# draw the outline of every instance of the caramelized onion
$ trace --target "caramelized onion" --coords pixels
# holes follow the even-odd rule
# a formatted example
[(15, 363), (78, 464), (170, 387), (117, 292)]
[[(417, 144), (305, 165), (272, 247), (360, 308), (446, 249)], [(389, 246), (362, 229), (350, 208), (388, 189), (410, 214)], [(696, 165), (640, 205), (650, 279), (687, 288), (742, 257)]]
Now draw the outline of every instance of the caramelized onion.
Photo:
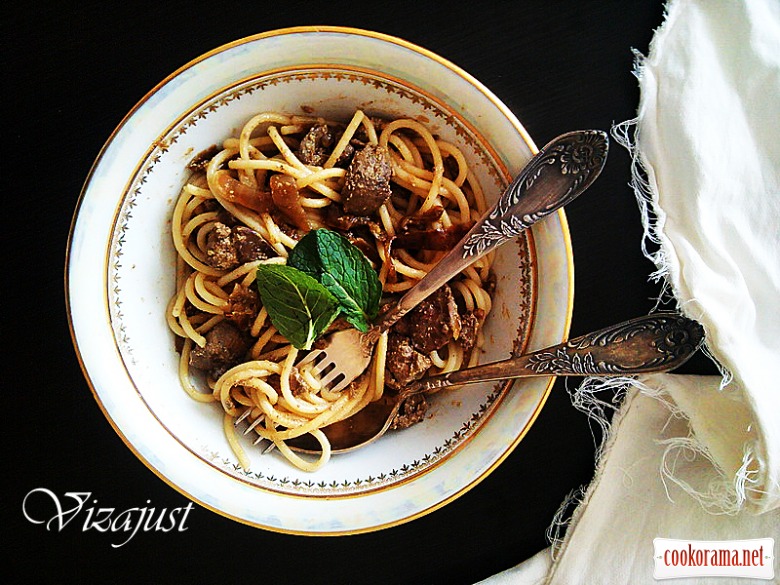
[(270, 179), (271, 197), (276, 207), (291, 224), (304, 231), (308, 232), (311, 228), (305, 212), (300, 202), (299, 193), (294, 176), (275, 174)]
[(215, 186), (219, 195), (229, 202), (238, 204), (258, 212), (262, 213), (270, 211), (272, 203), (267, 193), (244, 184), (234, 178), (227, 171), (221, 171), (216, 174), (215, 181)]

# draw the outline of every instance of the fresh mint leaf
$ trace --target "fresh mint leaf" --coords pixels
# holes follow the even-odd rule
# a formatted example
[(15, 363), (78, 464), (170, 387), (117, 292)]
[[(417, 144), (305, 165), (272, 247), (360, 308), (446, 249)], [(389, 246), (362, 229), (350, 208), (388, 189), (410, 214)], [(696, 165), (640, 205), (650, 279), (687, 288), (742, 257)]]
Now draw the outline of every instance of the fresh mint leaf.
[(324, 269), (319, 252), (319, 232), (326, 231), (322, 229), (316, 229), (308, 232), (303, 236), (293, 248), (290, 253), (287, 260), (287, 265), (298, 269), (308, 274), (318, 280)]
[(261, 300), (268, 313), (270, 320), (280, 333), (299, 349), (310, 349), (313, 342), (330, 324), (339, 312), (339, 304), (336, 298), (321, 284), (314, 278), (294, 267), (282, 265), (260, 265), (257, 270), (256, 280)]
[(337, 299), (347, 321), (361, 331), (368, 331), (371, 321), (377, 314), (382, 291), (382, 287), (377, 275), (365, 255), (345, 237), (333, 231), (325, 229), (316, 229), (306, 234), (292, 250), (288, 259), (288, 265), (296, 268), (310, 275), (319, 282)]

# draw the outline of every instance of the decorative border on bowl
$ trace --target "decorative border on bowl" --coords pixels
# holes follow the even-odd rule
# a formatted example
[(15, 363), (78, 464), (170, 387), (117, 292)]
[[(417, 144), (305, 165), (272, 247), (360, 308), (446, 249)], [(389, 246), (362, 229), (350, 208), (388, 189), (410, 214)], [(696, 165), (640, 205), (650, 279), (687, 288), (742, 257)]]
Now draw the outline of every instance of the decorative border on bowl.
[(499, 383), (486, 398), (477, 411), (449, 438), (422, 457), (378, 475), (339, 480), (292, 479), (288, 476), (280, 476), (244, 470), (236, 461), (217, 452), (204, 445), (200, 448), (204, 457), (224, 471), (233, 476), (260, 486), (297, 495), (316, 496), (327, 496), (355, 494), (394, 484), (428, 468), (447, 456), (476, 430), (483, 417), (503, 393), (504, 389)]
[[(435, 105), (436, 100), (420, 91), (414, 91), (395, 80), (355, 68), (345, 69), (328, 65), (309, 70), (280, 71), (243, 81), (191, 111), (157, 140), (140, 166), (123, 197), (115, 222), (108, 263), (109, 305), (112, 330), (122, 357), (135, 365), (132, 347), (123, 320), (121, 293), (123, 247), (137, 201), (149, 177), (168, 150), (190, 130), (220, 108), (271, 86), (309, 79), (329, 79), (372, 86), (417, 104), (444, 124), (454, 128), (457, 135), (477, 153), (497, 188), (503, 188), (506, 184), (495, 163), (463, 121)], [(378, 475), (341, 480), (323, 481), (293, 479), (244, 470), (232, 456), (225, 456), (205, 445), (201, 446), (199, 456), (225, 473), (256, 486), (294, 495), (338, 496), (370, 491), (406, 480), (440, 462), (464, 444), (490, 415), (507, 389), (506, 384), (496, 384), (492, 391), (463, 425), (440, 445), (422, 457)], [(518, 237), (518, 255), (521, 278), (517, 300), (521, 324), (513, 348), (515, 352), (524, 347), (530, 332), (535, 286), (530, 233)]]

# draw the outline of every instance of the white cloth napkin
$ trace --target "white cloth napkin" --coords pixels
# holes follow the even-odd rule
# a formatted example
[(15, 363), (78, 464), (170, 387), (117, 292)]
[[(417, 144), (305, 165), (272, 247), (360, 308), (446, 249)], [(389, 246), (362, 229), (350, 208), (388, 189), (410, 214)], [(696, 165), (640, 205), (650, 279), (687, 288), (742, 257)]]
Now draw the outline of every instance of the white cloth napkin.
[[(620, 381), (624, 397), (614, 417), (591, 483), (574, 513), (564, 540), (522, 564), (486, 580), (484, 584), (653, 584), (653, 539), (657, 537), (696, 540), (775, 538), (775, 558), (780, 547), (780, 0), (672, 0), (667, 4), (665, 23), (656, 31), (647, 58), (639, 57), (636, 69), (641, 95), (637, 119), (615, 129), (635, 156), (635, 186), (649, 244), (641, 246), (659, 269), (652, 277), (663, 278), (682, 313), (703, 323), (709, 351), (722, 367), (723, 377), (661, 374)], [(592, 413), (605, 405), (599, 392), (616, 384), (587, 379), (574, 395), (578, 403), (589, 405)], [(749, 583), (747, 579), (718, 578), (678, 579), (671, 583)], [(775, 578), (780, 577), (776, 557)]]

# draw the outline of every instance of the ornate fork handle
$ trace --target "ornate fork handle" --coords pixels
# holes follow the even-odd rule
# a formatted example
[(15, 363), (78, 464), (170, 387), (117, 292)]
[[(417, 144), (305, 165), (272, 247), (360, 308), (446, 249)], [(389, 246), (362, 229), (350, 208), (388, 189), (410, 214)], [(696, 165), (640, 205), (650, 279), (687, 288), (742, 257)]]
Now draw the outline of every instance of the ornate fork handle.
[(571, 375), (576, 376), (617, 376), (671, 370), (685, 362), (700, 346), (704, 339), (704, 331), (700, 323), (673, 313), (655, 313), (618, 324), (568, 341), (555, 346), (518, 357), (431, 377), (410, 388), (410, 394), (432, 391), (454, 385), (519, 377)]
[(405, 314), (449, 280), (475, 261), (571, 201), (589, 187), (600, 173), (606, 161), (608, 149), (608, 136), (598, 129), (566, 133), (555, 138), (537, 153), (503, 193), (495, 205), (431, 271), (402, 297), (395, 309), (386, 314), (378, 324), (378, 330), (386, 330)]

